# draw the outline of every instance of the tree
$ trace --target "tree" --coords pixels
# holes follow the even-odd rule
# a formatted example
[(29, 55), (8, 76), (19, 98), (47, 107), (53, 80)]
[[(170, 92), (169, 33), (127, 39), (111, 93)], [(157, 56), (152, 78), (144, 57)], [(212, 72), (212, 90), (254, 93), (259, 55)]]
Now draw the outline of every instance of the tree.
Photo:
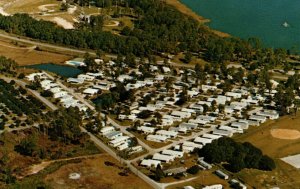
[(224, 167), (233, 172), (238, 172), (245, 168), (251, 168), (263, 170), (273, 170), (275, 167), (274, 161), (269, 157), (262, 154), (262, 152), (251, 144), (246, 142), (244, 143), (239, 143), (230, 138), (224, 137), (217, 140), (215, 140), (211, 143), (206, 145), (201, 149), (198, 150), (198, 154), (200, 157), (204, 157), (204, 160), (211, 163), (229, 163)]
[(154, 176), (156, 177), (154, 177), (156, 181), (160, 181), (161, 178), (165, 177), (165, 175), (160, 165), (161, 164), (158, 164), (155, 171), (155, 175)]
[(262, 170), (271, 171), (276, 168), (276, 166), (274, 160), (269, 157), (265, 155), (263, 156), (262, 157), (259, 162), (259, 168)]
[(84, 62), (86, 65), (87, 66), (83, 67), (84, 70), (88, 72), (96, 72), (97, 70), (97, 65), (93, 57), (90, 57), (92, 56), (88, 53), (87, 52), (84, 56)]
[(184, 63), (188, 63), (187, 64), (191, 62), (192, 58), (192, 54), (188, 51), (189, 52), (185, 53), (185, 55), (183, 59)]
[(130, 67), (133, 68), (137, 67), (136, 66), (136, 57), (131, 53), (127, 55), (126, 54), (124, 62)]
[(134, 138), (131, 138), (130, 147), (133, 147), (138, 145), (138, 141), (136, 137), (132, 137)]
[(38, 151), (37, 150), (37, 140), (35, 136), (33, 135), (28, 137), (27, 137), (22, 140), (21, 140), (20, 144), (15, 147), (15, 150), (21, 154), (24, 155), (29, 156), (33, 156), (34, 152)]
[(223, 104), (219, 104), (218, 107), (220, 113), (224, 113), (225, 107)]
[(20, 73), (18, 76), (18, 79), (24, 79), (25, 78), (25, 74), (24, 73)]
[(187, 173), (192, 174), (193, 174), (193, 175), (198, 173), (200, 169), (198, 165), (195, 165), (193, 166), (188, 169), (187, 168)]
[(62, 11), (67, 11), (69, 7), (69, 4), (67, 3), (62, 3), (60, 9)]

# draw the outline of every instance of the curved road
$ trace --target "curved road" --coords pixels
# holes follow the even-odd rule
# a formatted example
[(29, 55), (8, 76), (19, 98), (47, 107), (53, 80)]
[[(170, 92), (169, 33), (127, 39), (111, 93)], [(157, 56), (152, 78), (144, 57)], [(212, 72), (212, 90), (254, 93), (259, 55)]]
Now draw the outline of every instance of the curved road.
[[(58, 51), (70, 52), (73, 53), (84, 54), (87, 52), (92, 55), (96, 55), (96, 53), (94, 51), (86, 49), (87, 50), (82, 50), (69, 47), (65, 47), (53, 44), (46, 43), (38, 41), (34, 41), (33, 39), (20, 38), (19, 36), (14, 36), (8, 33), (6, 33), (2, 31), (1, 33), (0, 31), (0, 38), (3, 38), (19, 42), (21, 42), (33, 45), (35, 46), (42, 47), (55, 50)], [(193, 68), (194, 68), (194, 65), (190, 64), (184, 64), (172, 62), (170, 60), (169, 64), (172, 66), (178, 67)], [(117, 58), (117, 56), (115, 55), (109, 54), (104, 55), (109, 58)], [(137, 58), (136, 60), (138, 61), (139, 59)]]
[(40, 42), (31, 40), (32, 39), (27, 39), (14, 36), (10, 35), (11, 34), (1, 32), (0, 35), (0, 37), (7, 39), (16, 41), (26, 43), (37, 46), (41, 47), (48, 48), (61, 51), (66, 51), (74, 53), (85, 54), (87, 52), (93, 55), (96, 55), (96, 53), (92, 51), (88, 50), (82, 50), (66, 47), (59, 46), (57, 45)]

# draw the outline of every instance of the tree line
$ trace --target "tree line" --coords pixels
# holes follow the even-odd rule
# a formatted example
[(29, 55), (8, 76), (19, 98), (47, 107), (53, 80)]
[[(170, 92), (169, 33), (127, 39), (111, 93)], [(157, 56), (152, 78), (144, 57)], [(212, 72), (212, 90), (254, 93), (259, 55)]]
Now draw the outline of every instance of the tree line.
[[(79, 48), (87, 48), (97, 50), (101, 49), (106, 52), (125, 55), (132, 54), (136, 56), (145, 57), (159, 54), (163, 52), (167, 53), (176, 54), (180, 52), (191, 52), (203, 56), (206, 60), (214, 62), (220, 62), (238, 60), (250, 61), (255, 60), (262, 62), (272, 62), (280, 59), (285, 54), (280, 50), (265, 49), (261, 47), (260, 40), (253, 38), (246, 40), (242, 40), (234, 37), (224, 38), (218, 36), (213, 33), (204, 25), (200, 24), (195, 20), (183, 14), (174, 8), (159, 0), (129, 0), (118, 2), (118, 5), (132, 8), (135, 13), (135, 19), (133, 28), (126, 27), (122, 30), (121, 35), (116, 35), (109, 32), (102, 31), (103, 20), (100, 16), (92, 17), (91, 21), (88, 25), (72, 30), (67, 30), (57, 26), (53, 23), (41, 20), (36, 20), (25, 14), (17, 14), (8, 17), (0, 16), (0, 29), (4, 30), (8, 32), (52, 43), (73, 46)], [(102, 0), (99, 4), (96, 1), (96, 5), (103, 4)]]
[(204, 158), (204, 160), (210, 163), (225, 163), (224, 167), (233, 172), (238, 172), (245, 168), (251, 168), (268, 171), (274, 170), (276, 166), (273, 159), (266, 155), (263, 155), (262, 151), (251, 144), (252, 143), (246, 142), (243, 143), (235, 142), (232, 138), (223, 137), (221, 139), (215, 140), (211, 143), (206, 145), (198, 151), (199, 156)]

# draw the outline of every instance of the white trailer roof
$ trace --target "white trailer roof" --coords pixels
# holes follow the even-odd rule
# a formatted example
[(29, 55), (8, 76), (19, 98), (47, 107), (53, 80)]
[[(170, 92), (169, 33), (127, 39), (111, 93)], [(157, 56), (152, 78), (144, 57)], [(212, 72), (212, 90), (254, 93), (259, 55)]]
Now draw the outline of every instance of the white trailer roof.
[(213, 140), (213, 139), (204, 138), (200, 137), (196, 137), (194, 140), (194, 142), (203, 144), (203, 145), (211, 143)]
[(218, 139), (222, 137), (222, 136), (212, 134), (206, 133), (202, 135), (202, 137), (207, 138), (214, 139)]

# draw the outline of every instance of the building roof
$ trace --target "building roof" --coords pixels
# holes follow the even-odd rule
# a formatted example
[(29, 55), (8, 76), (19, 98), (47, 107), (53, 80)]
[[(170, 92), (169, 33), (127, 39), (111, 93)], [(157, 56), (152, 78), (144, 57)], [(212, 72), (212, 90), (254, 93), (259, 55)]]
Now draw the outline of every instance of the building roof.
[(111, 138), (122, 133), (123, 132), (117, 131), (113, 131), (108, 133), (105, 135), (105, 137), (110, 139)]
[(128, 136), (121, 136), (109, 142), (112, 144), (116, 144), (121, 142), (124, 141), (128, 140), (130, 137)]
[(177, 168), (168, 169), (164, 171), (163, 172), (168, 175), (168, 174), (172, 174), (176, 175), (177, 174), (186, 172), (186, 168), (184, 167), (175, 167)]
[(161, 161), (157, 160), (149, 159), (145, 159), (141, 161), (141, 165), (143, 166), (147, 166), (150, 167), (154, 165), (154, 167), (157, 167), (158, 164), (161, 164)]
[(155, 153), (152, 158), (152, 159), (157, 160), (165, 161), (166, 162), (173, 161), (175, 158), (175, 156), (165, 155), (159, 153)]
[(221, 138), (222, 136), (212, 134), (206, 133), (205, 133), (201, 136), (204, 138), (217, 139)]
[(194, 140), (194, 142), (203, 144), (203, 145), (211, 143), (213, 140), (213, 139), (198, 137), (197, 136)]
[(155, 133), (160, 135), (169, 136), (176, 137), (178, 134), (178, 132), (174, 131), (160, 130), (159, 130)]
[(98, 93), (99, 89), (89, 88), (85, 89), (83, 92), (84, 94), (88, 94), (92, 95)]
[(147, 138), (147, 140), (151, 139), (150, 140), (152, 139), (161, 141), (165, 141), (169, 138), (168, 137), (160, 135), (148, 135)]
[(184, 152), (180, 151), (178, 151), (166, 149), (167, 150), (163, 150), (162, 153), (162, 154), (169, 155), (178, 156), (182, 157), (184, 154)]

